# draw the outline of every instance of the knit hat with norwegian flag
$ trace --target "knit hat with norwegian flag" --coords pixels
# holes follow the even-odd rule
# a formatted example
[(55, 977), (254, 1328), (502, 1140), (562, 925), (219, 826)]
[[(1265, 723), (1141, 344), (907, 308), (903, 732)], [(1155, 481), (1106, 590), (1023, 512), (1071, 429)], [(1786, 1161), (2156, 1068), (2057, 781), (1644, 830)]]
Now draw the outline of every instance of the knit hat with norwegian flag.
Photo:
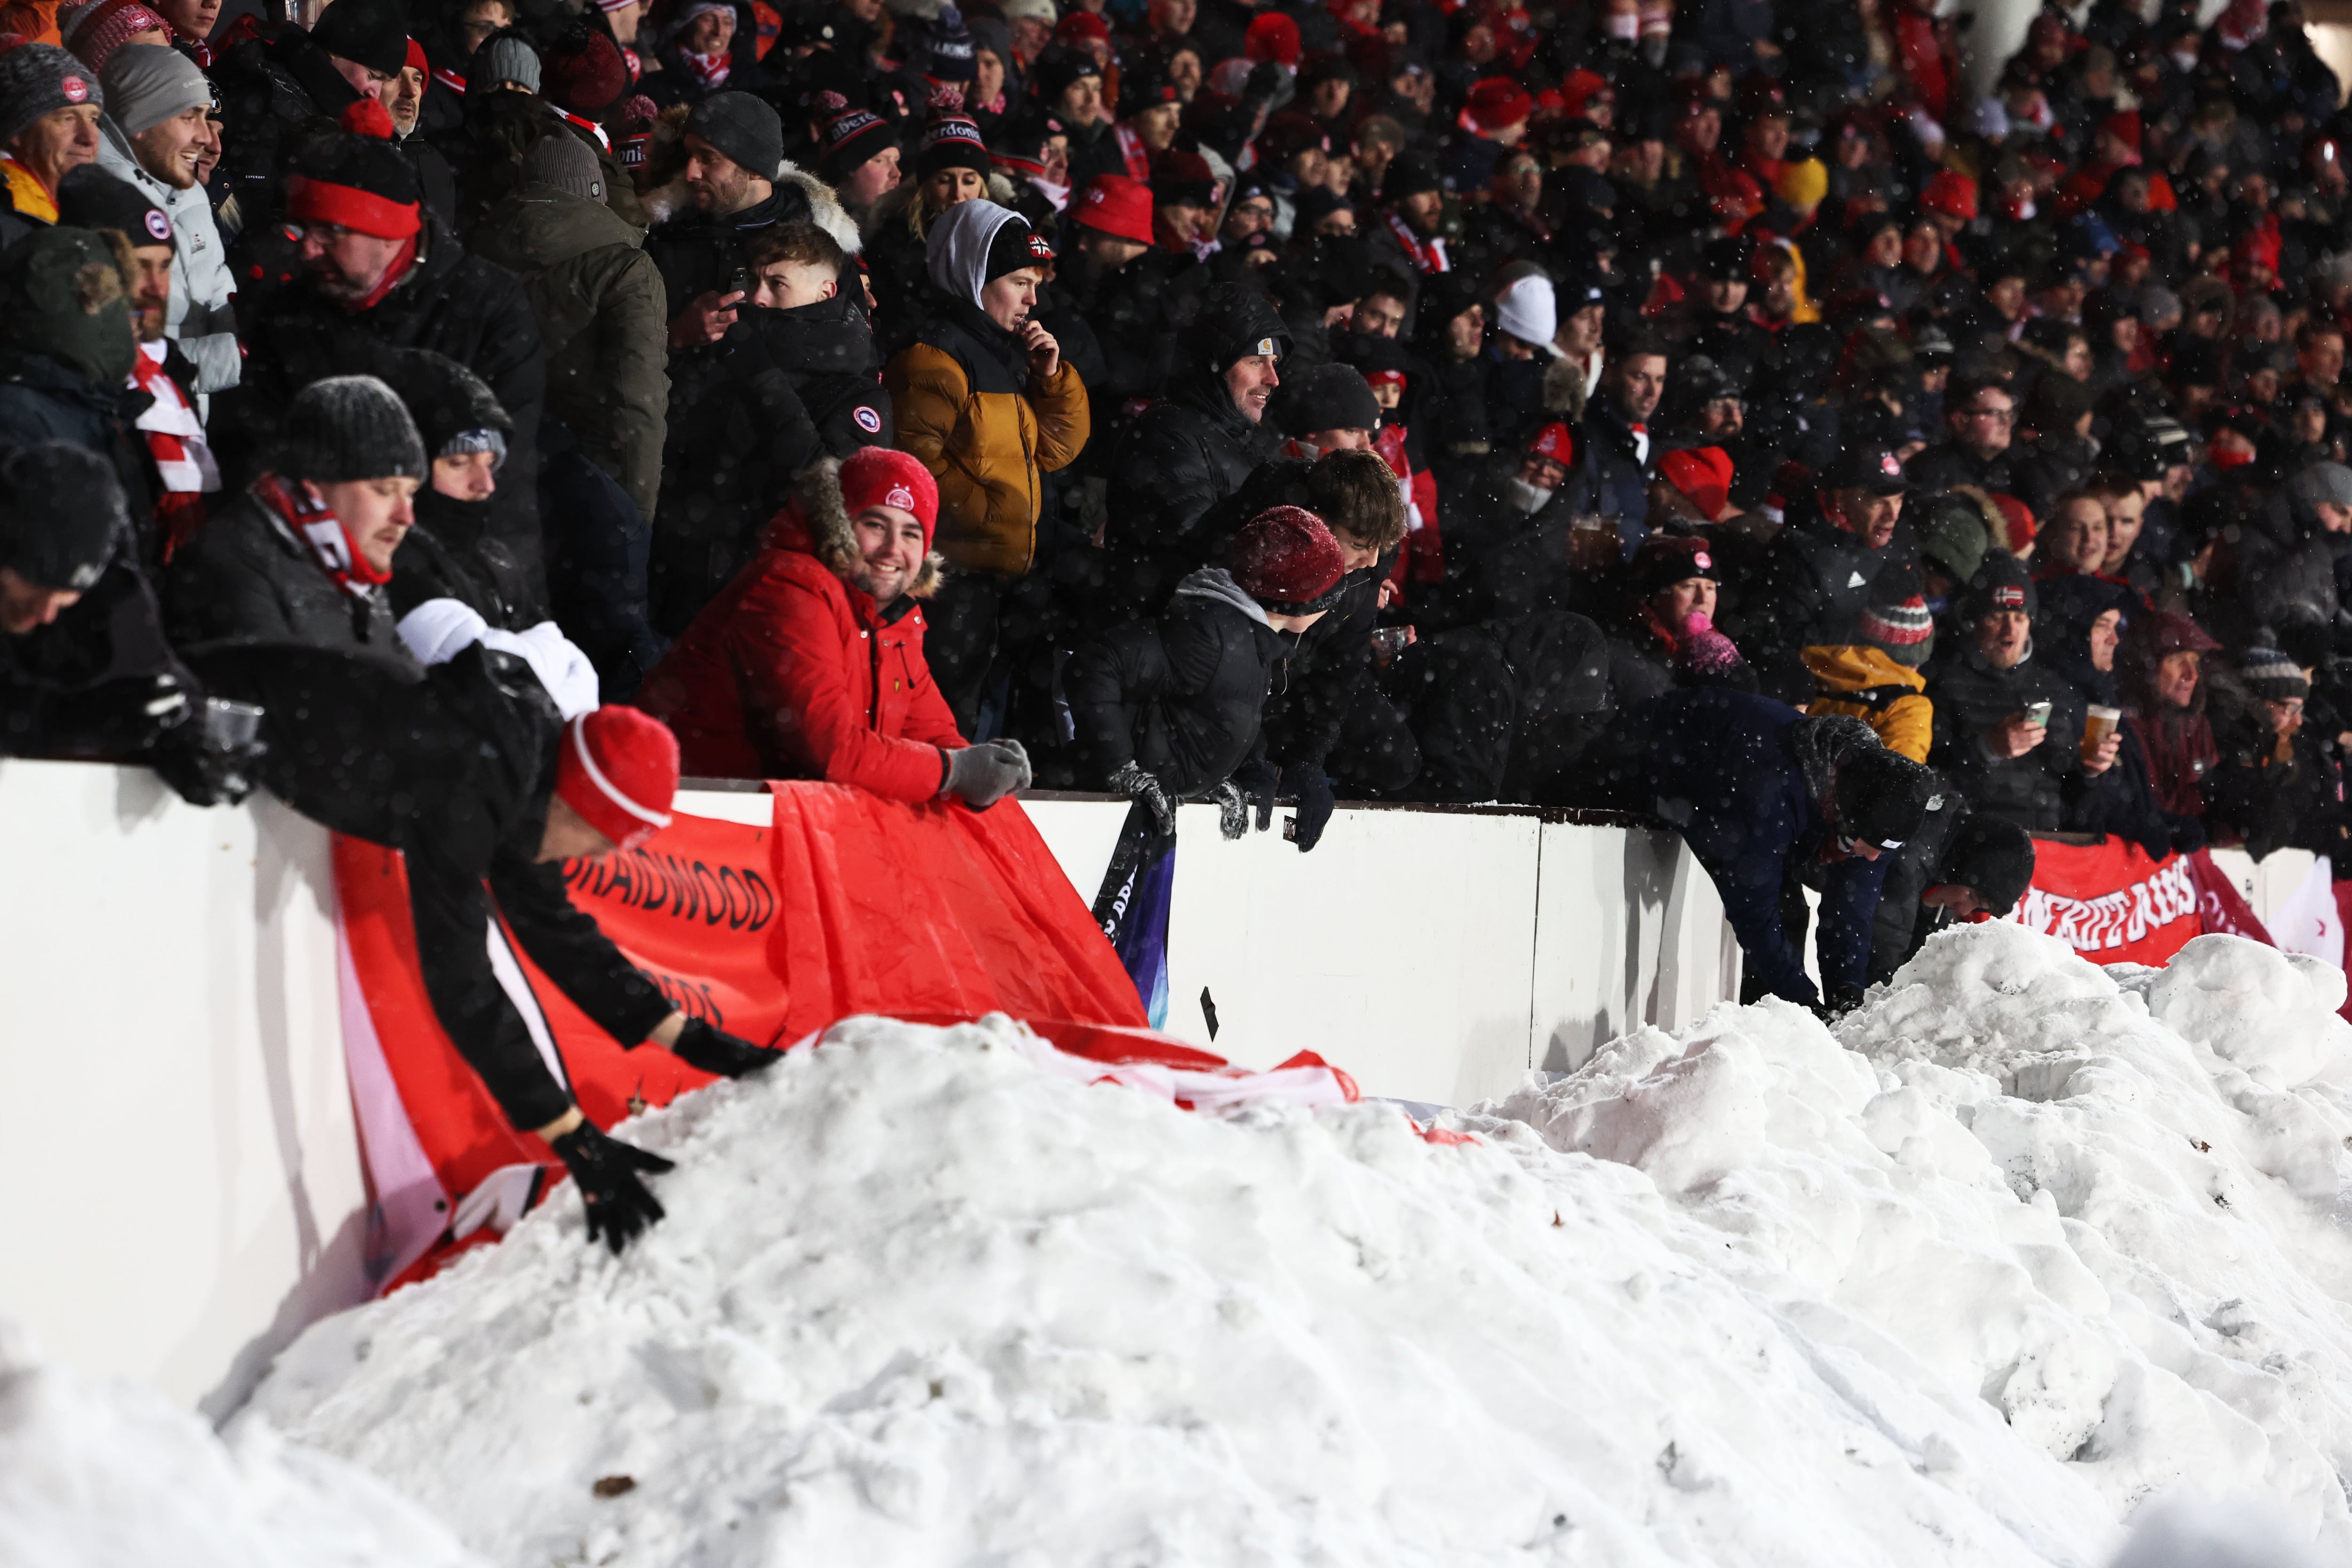
[(580, 715), (567, 725), (561, 738), (553, 795), (620, 849), (631, 848), (668, 826), (680, 773), (680, 752), (675, 735), (658, 720), (630, 707), (607, 705)]

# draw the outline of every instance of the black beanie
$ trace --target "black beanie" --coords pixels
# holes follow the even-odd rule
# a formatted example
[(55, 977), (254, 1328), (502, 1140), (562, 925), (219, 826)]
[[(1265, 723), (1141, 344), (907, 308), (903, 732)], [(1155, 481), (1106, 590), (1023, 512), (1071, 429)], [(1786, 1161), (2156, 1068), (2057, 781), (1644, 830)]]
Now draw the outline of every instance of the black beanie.
[(310, 34), (310, 41), (333, 56), (352, 60), (387, 77), (396, 77), (406, 64), (408, 47), (407, 23), (396, 0), (337, 0), (321, 15)]
[(392, 387), (373, 375), (348, 375), (314, 381), (295, 397), (283, 420), (271, 467), (280, 476), (325, 483), (397, 477), (426, 479), (430, 464), (412, 416)]
[(2035, 848), (2029, 832), (2016, 824), (1977, 812), (1961, 823), (1945, 856), (1938, 882), (1972, 888), (1987, 909), (1997, 917), (2007, 916), (2029, 886), (2035, 868)]
[(1279, 387), (1273, 409), (1277, 427), (1295, 437), (1334, 429), (1376, 429), (1382, 414), (1363, 374), (1349, 363), (1328, 363), (1314, 366)]
[(121, 232), (133, 247), (161, 245), (176, 247), (170, 218), (133, 185), (93, 163), (76, 166), (59, 181), (57, 198), (60, 226)]
[(975, 172), (985, 181), (992, 169), (989, 153), (978, 123), (965, 115), (949, 114), (933, 119), (921, 132), (917, 163), (917, 179), (926, 179), (948, 168), (965, 168)]
[(425, 450), (436, 457), (447, 455), (459, 437), (475, 431), (510, 432), (514, 423), (485, 382), (467, 366), (437, 352), (422, 349), (386, 350), (378, 365), (384, 382), (395, 392), (410, 414)]
[(992, 237), (982, 285), (1025, 268), (1042, 267), (1054, 258), (1050, 246), (1032, 229), (1026, 220), (1015, 214), (999, 226)]
[(1271, 300), (1253, 288), (1239, 283), (1220, 283), (1203, 290), (1202, 309), (1185, 339), (1206, 349), (1212, 369), (1221, 374), (1241, 359), (1262, 354), (1287, 355), (1293, 345), (1289, 331)]
[(0, 563), (39, 588), (85, 592), (97, 583), (128, 525), (126, 506), (118, 479), (110, 461), (82, 447), (61, 442), (49, 442), (20, 449), (0, 463)]
[(1962, 605), (1964, 618), (1972, 623), (1993, 610), (2021, 610), (2031, 617), (2038, 614), (2039, 597), (2030, 572), (2019, 559), (2003, 552), (1989, 551), (1968, 588)]
[(744, 91), (721, 91), (703, 100), (690, 110), (684, 131), (701, 139), (729, 159), (759, 178), (774, 180), (784, 157), (782, 122), (775, 110), (764, 101)]
[(1864, 746), (1851, 752), (1837, 764), (1834, 781), (1838, 825), (1846, 835), (1885, 849), (1896, 848), (1916, 834), (1935, 790), (1934, 776), (1926, 767), (1882, 746)]

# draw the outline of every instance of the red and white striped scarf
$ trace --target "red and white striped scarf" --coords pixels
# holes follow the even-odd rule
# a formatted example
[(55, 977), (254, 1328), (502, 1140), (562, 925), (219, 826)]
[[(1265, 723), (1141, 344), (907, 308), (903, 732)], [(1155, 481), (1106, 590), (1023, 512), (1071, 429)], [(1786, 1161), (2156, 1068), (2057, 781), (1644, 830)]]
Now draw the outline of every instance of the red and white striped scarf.
[(221, 478), (202, 426), (188, 397), (163, 366), (166, 343), (141, 343), (130, 377), (131, 386), (151, 395), (152, 403), (135, 421), (159, 472), (164, 491), (155, 506), (164, 561), (193, 538), (207, 519), (204, 495), (220, 490)]
[(307, 547), (318, 563), (343, 592), (357, 599), (368, 599), (375, 587), (390, 581), (392, 573), (377, 569), (361, 552), (340, 517), (322, 502), (311, 500), (299, 483), (265, 473), (249, 489), (291, 537)]
[(1444, 273), (1451, 270), (1451, 263), (1446, 252), (1444, 240), (1439, 238), (1422, 240), (1398, 215), (1390, 212), (1386, 221), (1418, 270), (1423, 273)]
[(1147, 182), (1150, 179), (1150, 155), (1138, 134), (1128, 126), (1121, 124), (1114, 127), (1115, 141), (1129, 176)]

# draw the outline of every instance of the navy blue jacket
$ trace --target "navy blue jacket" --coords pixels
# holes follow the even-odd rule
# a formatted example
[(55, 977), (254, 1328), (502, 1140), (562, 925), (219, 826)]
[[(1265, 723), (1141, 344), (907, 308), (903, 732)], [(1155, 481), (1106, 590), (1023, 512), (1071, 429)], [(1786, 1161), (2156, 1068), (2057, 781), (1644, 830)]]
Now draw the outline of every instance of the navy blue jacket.
[[(1670, 689), (1644, 710), (1650, 734), (1649, 783), (1658, 815), (1680, 827), (1689, 847), (1716, 883), (1752, 975), (1769, 994), (1809, 1005), (1820, 995), (1781, 926), (1780, 898), (1787, 872), (1813, 863), (1831, 833), (1823, 809), (1812, 797), (1790, 734), (1802, 714), (1772, 699), (1721, 688)], [(1829, 867), (1819, 914), (1817, 950), (1823, 982), (1831, 988), (1866, 985), (1874, 921), (1889, 861), (1852, 858)]]

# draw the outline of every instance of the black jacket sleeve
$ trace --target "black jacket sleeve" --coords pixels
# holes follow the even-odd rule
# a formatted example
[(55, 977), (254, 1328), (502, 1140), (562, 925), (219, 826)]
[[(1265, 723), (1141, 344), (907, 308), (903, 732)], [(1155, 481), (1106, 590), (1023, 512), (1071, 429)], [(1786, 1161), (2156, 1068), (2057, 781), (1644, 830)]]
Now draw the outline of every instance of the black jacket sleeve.
[(1147, 623), (1129, 623), (1094, 638), (1078, 649), (1065, 671), (1065, 689), (1071, 709), (1077, 743), (1097, 783), (1107, 778), (1138, 755), (1136, 730), (1143, 709), (1170, 679), (1167, 662), (1157, 627)]
[(676, 1008), (651, 979), (626, 958), (590, 915), (572, 904), (560, 868), (504, 852), (493, 864), (488, 882), (501, 915), (532, 962), (577, 1005), (625, 1048), (638, 1046)]
[(522, 1131), (536, 1129), (562, 1117), (573, 1104), (568, 1087), (539, 1052), (521, 1015), (497, 978), (489, 955), (494, 911), (483, 879), (490, 857), (478, 828), (448, 825), (459, 830), (421, 833), (404, 847), (419, 963), (436, 1014), (457, 1051), (477, 1072), (511, 1124)]

